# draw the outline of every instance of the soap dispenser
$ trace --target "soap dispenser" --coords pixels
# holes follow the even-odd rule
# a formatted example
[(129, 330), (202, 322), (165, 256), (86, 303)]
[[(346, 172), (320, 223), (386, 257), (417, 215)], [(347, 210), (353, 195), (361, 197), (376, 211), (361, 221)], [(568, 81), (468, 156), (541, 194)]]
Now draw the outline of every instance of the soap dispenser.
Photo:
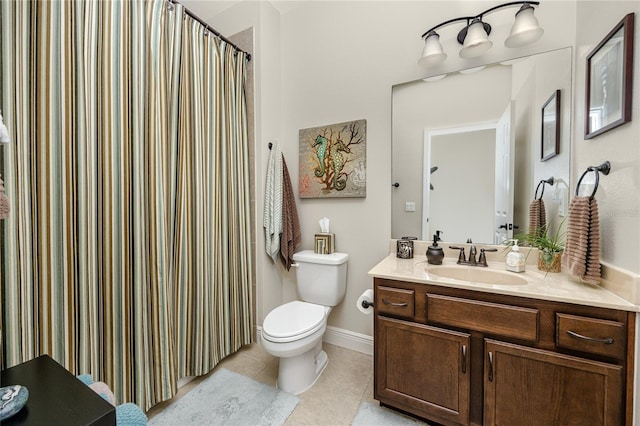
[(433, 237), (433, 245), (429, 246), (426, 253), (427, 259), (429, 264), (437, 265), (441, 265), (444, 257), (444, 252), (442, 248), (438, 244), (440, 237), (441, 231), (436, 231)]
[(506, 270), (513, 272), (525, 272), (525, 261), (526, 263), (525, 255), (521, 252), (520, 252), (517, 239), (513, 239), (514, 244), (511, 249), (506, 258)]

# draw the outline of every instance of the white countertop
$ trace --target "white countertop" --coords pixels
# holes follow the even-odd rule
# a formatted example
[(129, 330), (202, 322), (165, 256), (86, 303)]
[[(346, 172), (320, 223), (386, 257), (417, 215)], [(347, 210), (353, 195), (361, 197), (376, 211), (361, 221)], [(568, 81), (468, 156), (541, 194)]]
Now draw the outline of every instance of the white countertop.
[(513, 274), (527, 281), (523, 284), (514, 284), (502, 285), (478, 283), (441, 277), (429, 272), (430, 268), (437, 268), (437, 265), (429, 265), (425, 255), (417, 255), (410, 259), (401, 259), (396, 257), (395, 253), (391, 253), (370, 270), (368, 274), (373, 277), (470, 290), (521, 297), (568, 303), (636, 312), (640, 312), (640, 307), (599, 286), (582, 283), (577, 279), (563, 272), (546, 274), (535, 266), (527, 265), (527, 270), (523, 273), (506, 272), (504, 262), (489, 261), (488, 268), (458, 265), (455, 258), (445, 257), (442, 266), (451, 266), (457, 268), (485, 269), (499, 271), (503, 271), (507, 274)]

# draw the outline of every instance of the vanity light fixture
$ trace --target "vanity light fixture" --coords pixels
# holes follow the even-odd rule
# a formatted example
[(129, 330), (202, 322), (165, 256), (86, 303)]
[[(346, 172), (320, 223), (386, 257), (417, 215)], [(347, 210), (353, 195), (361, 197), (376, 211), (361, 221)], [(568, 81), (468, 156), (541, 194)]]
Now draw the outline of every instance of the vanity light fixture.
[(461, 58), (472, 58), (480, 56), (486, 52), (492, 47), (493, 43), (489, 38), (491, 31), (491, 26), (483, 20), (484, 15), (499, 9), (517, 5), (522, 5), (515, 15), (515, 21), (511, 29), (510, 34), (503, 44), (507, 47), (512, 48), (521, 47), (534, 42), (542, 36), (544, 31), (539, 25), (534, 13), (534, 5), (539, 5), (539, 1), (516, 1), (498, 5), (488, 9), (475, 16), (461, 17), (448, 20), (437, 25), (426, 31), (421, 37), (425, 39), (425, 45), (421, 57), (418, 62), (420, 65), (429, 66), (439, 65), (448, 57), (439, 41), (440, 35), (435, 31), (440, 28), (456, 22), (466, 21), (466, 25), (457, 35), (458, 42), (463, 46), (459, 53)]

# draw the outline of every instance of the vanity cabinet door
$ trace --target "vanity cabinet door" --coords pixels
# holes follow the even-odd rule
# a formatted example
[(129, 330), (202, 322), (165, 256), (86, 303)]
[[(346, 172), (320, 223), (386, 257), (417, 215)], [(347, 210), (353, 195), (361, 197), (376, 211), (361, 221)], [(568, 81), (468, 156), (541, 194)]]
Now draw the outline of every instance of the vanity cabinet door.
[(622, 367), (561, 354), (487, 339), (485, 343), (484, 378), (484, 425), (615, 425), (623, 424), (622, 408), (623, 396), (623, 382)]
[(374, 363), (375, 367), (375, 397), (384, 404), (388, 404), (422, 417), (426, 417), (444, 424), (469, 424), (470, 389), (469, 348), (470, 336), (465, 333), (456, 332), (401, 320), (378, 316), (376, 322)]

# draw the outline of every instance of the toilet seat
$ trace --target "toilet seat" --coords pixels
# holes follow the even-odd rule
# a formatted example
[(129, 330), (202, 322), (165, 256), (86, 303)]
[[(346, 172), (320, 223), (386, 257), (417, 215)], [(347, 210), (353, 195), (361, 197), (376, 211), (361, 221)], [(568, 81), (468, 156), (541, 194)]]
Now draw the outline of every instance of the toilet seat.
[(322, 328), (325, 322), (327, 309), (325, 306), (299, 301), (293, 301), (280, 306), (271, 311), (264, 320), (262, 331), (262, 335), (266, 340), (277, 343), (284, 343), (299, 340), (312, 334)]

